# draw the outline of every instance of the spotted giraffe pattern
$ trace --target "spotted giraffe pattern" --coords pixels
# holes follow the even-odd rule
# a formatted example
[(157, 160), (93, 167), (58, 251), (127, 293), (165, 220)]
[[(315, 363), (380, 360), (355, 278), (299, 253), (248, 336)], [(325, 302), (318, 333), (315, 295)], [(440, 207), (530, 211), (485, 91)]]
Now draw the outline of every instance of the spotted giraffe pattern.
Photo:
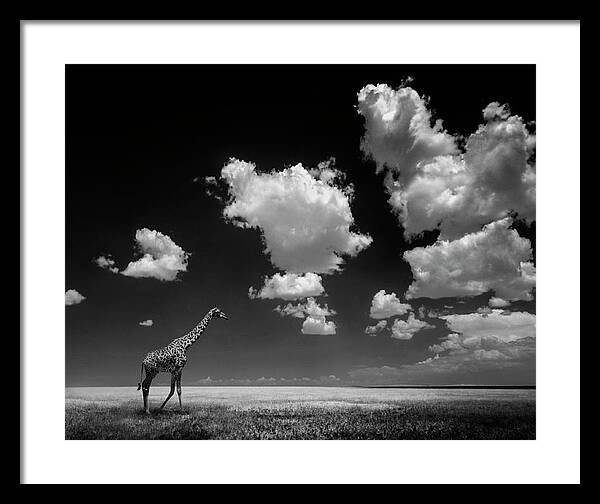
[(173, 394), (176, 384), (181, 406), (181, 375), (183, 368), (187, 362), (186, 351), (200, 336), (213, 318), (220, 318), (227, 319), (227, 317), (220, 309), (215, 307), (210, 310), (200, 322), (189, 333), (170, 342), (167, 346), (148, 353), (142, 362), (141, 372), (146, 374), (144, 380), (138, 383), (138, 390), (143, 389), (144, 405), (145, 411), (149, 413), (148, 396), (151, 382), (158, 373), (163, 372), (169, 372), (172, 376), (170, 393), (161, 407), (161, 410)]

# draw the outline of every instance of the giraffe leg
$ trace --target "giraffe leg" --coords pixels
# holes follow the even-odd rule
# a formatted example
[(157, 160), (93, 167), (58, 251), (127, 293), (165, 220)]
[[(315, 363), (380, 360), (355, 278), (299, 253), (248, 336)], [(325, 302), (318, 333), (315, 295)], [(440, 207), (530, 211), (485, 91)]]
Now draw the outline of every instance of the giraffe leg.
[(160, 408), (162, 410), (171, 397), (173, 396), (175, 388), (176, 376), (177, 375), (173, 374), (171, 376), (171, 382), (170, 391), (167, 397), (163, 403)]
[(150, 387), (152, 381), (154, 377), (155, 376), (151, 374), (147, 374), (143, 382), (142, 383), (142, 388), (144, 404), (144, 409), (145, 413), (149, 414), (150, 413), (149, 408), (149, 399), (148, 399)]
[(182, 410), (183, 409), (182, 407), (181, 392), (182, 394), (181, 385), (181, 370), (177, 376), (177, 378), (176, 383), (180, 409)]

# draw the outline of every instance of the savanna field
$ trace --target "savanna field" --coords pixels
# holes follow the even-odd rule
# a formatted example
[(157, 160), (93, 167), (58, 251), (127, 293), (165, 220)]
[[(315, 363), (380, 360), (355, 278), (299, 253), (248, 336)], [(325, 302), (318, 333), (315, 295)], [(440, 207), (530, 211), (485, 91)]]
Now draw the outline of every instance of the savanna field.
[(322, 439), (433, 439), (535, 439), (535, 389), (432, 389), (321, 387), (189, 387), (184, 389), (182, 411), (175, 395), (161, 412), (159, 406), (168, 394), (168, 387), (153, 387), (150, 394), (151, 415), (143, 414), (141, 393), (133, 387), (84, 387), (66, 389), (65, 439), (289, 439), (317, 440)]

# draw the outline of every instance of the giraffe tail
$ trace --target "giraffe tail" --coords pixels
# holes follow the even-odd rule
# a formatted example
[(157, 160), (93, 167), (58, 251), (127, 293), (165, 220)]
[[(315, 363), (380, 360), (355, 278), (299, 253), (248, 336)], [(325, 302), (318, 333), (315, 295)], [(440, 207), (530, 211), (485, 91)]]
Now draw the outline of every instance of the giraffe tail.
[(144, 364), (142, 362), (141, 366), (140, 377), (140, 382), (138, 382), (137, 387), (138, 392), (141, 388), (142, 383), (142, 377), (144, 368)]

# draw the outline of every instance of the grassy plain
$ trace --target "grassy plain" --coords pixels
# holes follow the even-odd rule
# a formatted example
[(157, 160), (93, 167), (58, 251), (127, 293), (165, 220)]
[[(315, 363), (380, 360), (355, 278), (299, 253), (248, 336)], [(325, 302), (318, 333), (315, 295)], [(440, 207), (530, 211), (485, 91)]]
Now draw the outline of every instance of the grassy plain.
[(176, 393), (162, 412), (158, 408), (168, 393), (168, 387), (152, 387), (151, 392), (151, 415), (143, 414), (141, 393), (133, 387), (66, 388), (65, 439), (303, 439), (307, 440), (326, 439), (535, 439), (535, 390), (359, 388), (345, 387), (183, 387), (183, 410), (179, 409)]

